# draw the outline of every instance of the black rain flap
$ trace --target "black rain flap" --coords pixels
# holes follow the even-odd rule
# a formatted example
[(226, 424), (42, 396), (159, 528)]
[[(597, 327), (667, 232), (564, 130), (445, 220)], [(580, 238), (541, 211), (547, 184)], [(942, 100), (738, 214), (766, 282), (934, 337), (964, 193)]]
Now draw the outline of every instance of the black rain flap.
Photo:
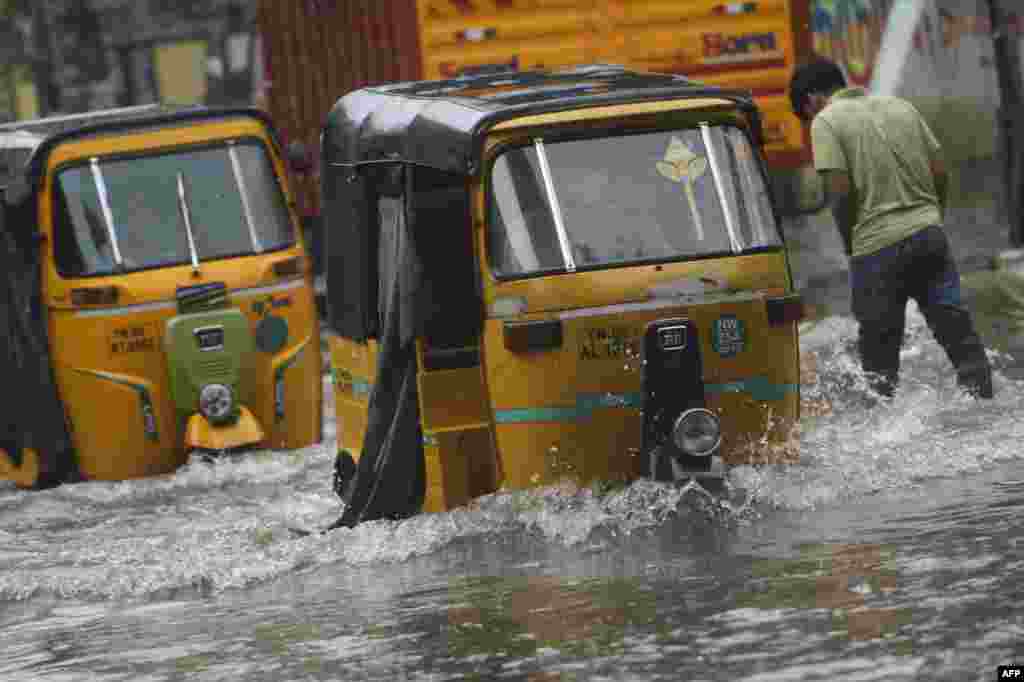
[(379, 312), (380, 326), (377, 375), (369, 399), (367, 430), (348, 502), (342, 516), (329, 527), (353, 527), (362, 521), (405, 518), (420, 511), (425, 494), (425, 468), (417, 389), (417, 369), (415, 345), (418, 329), (422, 275), (420, 263), (402, 198), (383, 198), (380, 202), (381, 223), (379, 257)]
[(417, 331), (430, 348), (447, 348), (476, 345), (483, 325), (484, 309), (478, 279), (477, 256), (473, 248), (472, 217), (470, 211), (470, 194), (466, 177), (418, 167), (410, 167), (408, 172), (414, 177), (413, 191), (407, 194), (406, 214), (416, 243), (416, 250), (422, 273), (419, 285)]
[[(72, 445), (64, 411), (52, 372), (45, 312), (41, 301), (41, 269), (38, 264), (38, 242), (31, 240), (16, 241), (8, 230), (15, 225), (4, 225), (4, 212), (0, 209), (0, 375), (17, 395), (17, 399), (5, 400), (0, 423), (0, 445), (19, 466), (24, 448), (33, 448), (40, 457), (40, 481), (55, 482), (69, 474), (73, 461)], [(24, 215), (14, 216), (9, 206), (6, 219), (24, 220)]]
[(372, 183), (354, 169), (325, 165), (322, 174), (323, 235), (326, 259), (327, 313), (328, 326), (341, 336), (361, 342), (378, 334), (377, 291), (378, 285), (377, 262), (377, 215), (371, 195)]

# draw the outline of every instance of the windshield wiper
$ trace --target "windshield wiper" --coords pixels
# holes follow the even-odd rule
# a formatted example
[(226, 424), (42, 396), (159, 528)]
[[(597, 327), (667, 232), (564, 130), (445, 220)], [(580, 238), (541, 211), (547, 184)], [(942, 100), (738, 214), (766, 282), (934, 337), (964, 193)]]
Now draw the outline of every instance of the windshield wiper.
[(552, 173), (547, 156), (543, 140), (536, 137), (534, 144), (548, 200), (551, 207), (560, 248), (567, 271), (571, 273), (576, 271), (576, 267), (570, 241), (564, 222), (562, 211), (556, 192)]
[(187, 201), (184, 176), (183, 172), (179, 171), (176, 176), (177, 182), (177, 188), (178, 206), (182, 217), (186, 232), (192, 266), (194, 275), (198, 276), (199, 272), (199, 259), (196, 247), (192, 228), (190, 208)]
[(732, 206), (725, 196), (724, 187), (725, 182), (717, 152), (711, 134), (711, 126), (706, 122), (700, 122), (700, 128), (703, 141), (709, 157), (713, 180), (722, 211), (725, 218), (726, 227), (730, 241), (733, 254), (743, 253), (744, 247), (739, 235), (738, 224)]
[(241, 198), (244, 216), (253, 245), (255, 253), (262, 253), (263, 247), (256, 230), (252, 210), (245, 180), (241, 167), (234, 141), (230, 141), (228, 148), (228, 153), (232, 168), (233, 173)]

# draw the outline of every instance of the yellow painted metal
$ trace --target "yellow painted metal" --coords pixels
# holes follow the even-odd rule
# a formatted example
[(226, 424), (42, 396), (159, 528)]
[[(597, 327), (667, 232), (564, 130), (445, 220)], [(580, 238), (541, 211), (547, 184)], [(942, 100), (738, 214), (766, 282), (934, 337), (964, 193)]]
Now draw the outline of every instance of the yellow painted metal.
[(418, 374), (418, 391), (421, 423), (424, 437), (427, 479), (427, 493), (424, 505), (425, 511), (439, 511), (463, 505), (473, 498), (496, 490), (501, 477), (492, 434), (492, 416), (483, 368), (478, 366), (453, 369), (427, 370), (426, 355), (429, 351), (420, 340), (417, 344)]
[[(764, 297), (781, 292), (784, 276), (777, 275), (777, 286), (771, 287), (771, 269), (784, 273), (781, 254), (764, 254), (744, 277), (760, 271), (769, 286), (747, 301), (713, 300), (683, 304), (667, 300), (658, 308), (622, 310), (607, 301), (617, 275), (627, 275), (630, 282), (658, 283), (669, 266), (659, 273), (652, 267), (574, 274), (578, 292), (538, 279), (495, 285), (497, 292), (514, 283), (517, 295), (528, 289), (526, 300), (548, 310), (510, 319), (488, 319), (484, 338), (489, 385), (502, 387), (489, 396), (495, 413), (543, 409), (578, 415), (560, 420), (496, 424), (496, 438), (507, 485), (514, 488), (567, 476), (583, 480), (627, 480), (636, 477), (641, 436), (641, 414), (636, 405), (586, 407), (587, 401), (614, 402), (640, 393), (642, 376), (639, 350), (646, 324), (658, 319), (681, 318), (692, 320), (702, 333), (699, 340), (708, 407), (720, 415), (723, 428), (723, 450), (734, 464), (763, 439), (777, 441), (786, 437), (798, 418), (798, 350), (795, 323), (774, 327), (767, 325)], [(504, 347), (502, 326), (507, 320), (561, 319), (563, 343), (560, 348), (518, 355)], [(734, 315), (746, 325), (749, 350), (725, 359), (714, 350), (710, 332), (716, 318)], [(748, 382), (790, 388), (781, 399), (759, 400), (740, 388)], [(604, 300), (588, 307), (583, 300), (590, 292)], [(732, 278), (730, 286), (743, 286), (741, 278)], [(559, 310), (572, 310), (571, 316), (559, 315)], [(590, 286), (603, 278), (605, 287)]]
[(196, 414), (190, 417), (186, 426), (184, 439), (187, 450), (200, 449), (218, 451), (229, 450), (261, 443), (266, 438), (260, 424), (249, 410), (243, 406), (240, 410), (238, 420), (233, 424), (218, 426), (210, 424), (204, 416)]
[(561, 123), (578, 123), (588, 121), (670, 112), (676, 112), (699, 109), (705, 111), (717, 108), (728, 108), (733, 109), (735, 105), (727, 100), (712, 98), (691, 98), (684, 99), (649, 102), (597, 107), (518, 117), (499, 123), (491, 128), (492, 135), (503, 131), (535, 126), (551, 125)]
[(20, 466), (15, 464), (6, 450), (0, 448), (0, 480), (12, 480), (19, 488), (30, 488), (37, 484), (40, 471), (39, 457), (35, 450), (28, 448), (22, 451)]
[(423, 79), (443, 78), (486, 66), (513, 65), (520, 69), (562, 68), (591, 63), (614, 63), (632, 69), (682, 74), (705, 83), (752, 90), (765, 116), (765, 129), (769, 134), (768, 155), (779, 154), (779, 159), (798, 157), (806, 148), (800, 125), (790, 108), (776, 105), (784, 99), (789, 76), (808, 45), (807, 0), (759, 0), (755, 3), (702, 0), (512, 0), (500, 4), (487, 0), (464, 3), (447, 0), (418, 0), (419, 47), (423, 58)]
[(427, 439), (424, 449), (427, 483), (424, 511), (430, 512), (443, 511), (465, 505), (475, 498), (497, 490), (501, 479), (499, 464), (494, 455), (493, 441), (490, 426), (441, 433)]
[[(272, 356), (261, 354), (258, 360), (263, 366), (254, 371), (255, 395), (250, 404), (259, 407), (259, 421), (267, 430), (266, 446), (278, 449), (293, 449), (306, 446), (318, 439), (322, 421), (322, 362), (319, 335), (319, 324), (310, 300), (310, 307), (303, 306), (298, 309), (303, 312), (308, 311), (312, 314), (304, 326), (313, 332), (304, 338), (295, 337), (296, 341)], [(274, 406), (275, 394), (275, 377), (282, 365), (289, 365), (283, 370), (283, 416), (278, 415)], [(309, 289), (304, 294), (313, 295)]]
[[(162, 345), (165, 321), (177, 314), (175, 295), (176, 287), (213, 282), (225, 282), (231, 303), (247, 314), (254, 328), (260, 317), (259, 306), (272, 296), (277, 303), (272, 312), (287, 321), (291, 343), (278, 354), (253, 353), (243, 384), (242, 404), (257, 423), (264, 426), (267, 447), (299, 448), (320, 440), (322, 402), (319, 330), (311, 273), (307, 266), (299, 275), (277, 276), (274, 265), (297, 258), (305, 265), (305, 252), (282, 157), (262, 124), (252, 118), (234, 117), (210, 122), (176, 124), (146, 131), (130, 130), (59, 143), (50, 156), (37, 204), (38, 225), (43, 236), (43, 291), (55, 378), (70, 422), (76, 457), (82, 474), (88, 479), (124, 479), (170, 472), (186, 461), (185, 424), (178, 423), (169, 391), (167, 364)], [(292, 247), (275, 252), (202, 263), (198, 277), (188, 265), (82, 279), (65, 279), (58, 274), (53, 259), (53, 184), (55, 171), (61, 164), (114, 154), (145, 153), (244, 137), (263, 140), (289, 206), (296, 242)], [(302, 338), (307, 348), (284, 373), (284, 419), (274, 420), (274, 371)], [(115, 305), (73, 305), (70, 293), (75, 287), (117, 287), (118, 299)], [(142, 394), (151, 402), (155, 435), (146, 434)], [(131, 344), (117, 343), (129, 337)]]
[[(72, 435), (79, 469), (89, 479), (116, 480), (149, 476), (171, 471), (185, 462), (187, 454), (172, 438), (179, 432), (165, 376), (163, 355), (159, 353), (159, 337), (151, 336), (154, 352), (129, 353), (127, 358), (98, 357), (90, 351), (96, 349), (109, 350), (110, 338), (91, 335), (89, 324), (57, 325), (53, 327), (67, 332), (73, 329), (80, 334), (78, 343), (54, 344), (52, 351), (58, 384), (66, 413), (73, 427)], [(145, 389), (152, 400), (157, 433), (162, 434), (164, 439), (155, 442), (146, 438), (139, 392), (133, 386)], [(156, 326), (129, 319), (125, 324), (153, 330)]]
[(428, 371), (420, 371), (418, 375), (418, 384), (421, 408), (421, 419), (425, 435), (451, 430), (461, 430), (489, 425), (490, 414), (487, 408), (487, 398), (481, 368), (472, 367), (459, 369)]
[(361, 454), (366, 426), (369, 395), (377, 373), (378, 343), (373, 339), (360, 343), (329, 333), (328, 340), (334, 388), (337, 436), (337, 445), (340, 450), (347, 450), (357, 462)]

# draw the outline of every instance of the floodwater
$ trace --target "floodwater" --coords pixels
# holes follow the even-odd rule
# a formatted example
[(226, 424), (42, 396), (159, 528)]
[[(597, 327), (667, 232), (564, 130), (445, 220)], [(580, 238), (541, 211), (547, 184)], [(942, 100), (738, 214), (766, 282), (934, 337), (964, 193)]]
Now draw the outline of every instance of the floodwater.
[(901, 388), (894, 401), (872, 406), (853, 351), (855, 324), (842, 314), (804, 325), (801, 344), (809, 363), (798, 465), (734, 468), (727, 497), (713, 501), (702, 490), (640, 482), (612, 492), (560, 487), (488, 496), (469, 508), (302, 537), (291, 528), (324, 528), (341, 510), (330, 489), (334, 424), (327, 423), (328, 444), (292, 453), (271, 452), (213, 462), (195, 461), (169, 477), (118, 483), (87, 483), (32, 493), (0, 483), (0, 680), (268, 680), (750, 680), (759, 682), (799, 680), (993, 680), (997, 665), (1024, 661), (1024, 616), (1018, 608), (1024, 591), (1024, 384), (1009, 377), (1013, 359), (995, 352), (998, 396), (992, 402), (974, 402), (956, 390), (948, 362), (911, 305)]

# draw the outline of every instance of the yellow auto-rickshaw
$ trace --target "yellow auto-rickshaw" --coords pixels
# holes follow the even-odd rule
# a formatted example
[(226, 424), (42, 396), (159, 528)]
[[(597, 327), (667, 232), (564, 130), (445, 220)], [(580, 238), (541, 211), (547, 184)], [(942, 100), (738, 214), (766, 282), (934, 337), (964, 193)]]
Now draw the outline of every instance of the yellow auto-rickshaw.
[(322, 137), (322, 176), (327, 248), (327, 304), (340, 445), (334, 483), (347, 506), (336, 526), (350, 526), (362, 520), (453, 508), (487, 492), (553, 482), (567, 475), (579, 481), (627, 481), (643, 476), (669, 481), (721, 482), (725, 465), (747, 459), (753, 447), (787, 438), (799, 413), (798, 323), (804, 308), (794, 288), (763, 165), (758, 111), (747, 93), (714, 88), (677, 76), (634, 72), (602, 65), (557, 72), (504, 73), (366, 88), (342, 97), (327, 118)]
[(0, 127), (0, 183), (4, 189), (0, 220), (0, 326), (0, 375), (7, 381), (0, 435), (0, 477), (29, 488), (82, 479), (125, 479), (169, 472), (185, 462), (190, 451), (231, 452), (253, 447), (298, 448), (320, 441), (322, 408), (320, 342), (312, 282), (287, 183), (281, 149), (267, 116), (254, 109), (168, 108), (152, 105), (16, 123)]

